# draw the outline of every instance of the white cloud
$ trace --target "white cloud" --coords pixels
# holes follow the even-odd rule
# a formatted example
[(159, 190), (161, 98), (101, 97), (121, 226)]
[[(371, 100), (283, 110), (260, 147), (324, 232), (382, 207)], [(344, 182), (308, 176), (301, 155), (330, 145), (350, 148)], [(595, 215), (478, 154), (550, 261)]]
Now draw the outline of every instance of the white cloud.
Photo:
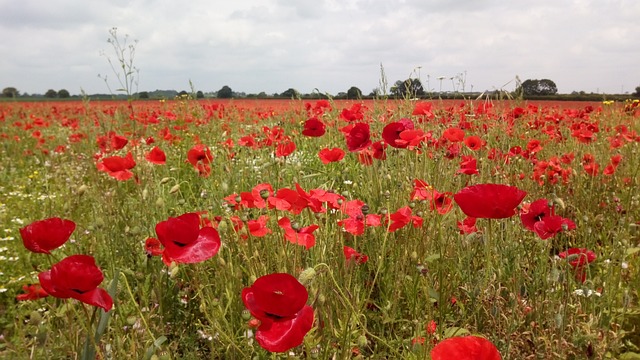
[[(423, 0), (386, 1), (380, 0), (319, 1), (299, 0), (260, 0), (230, 2), (195, 0), (189, 2), (136, 0), (132, 1), (94, 1), (66, 0), (53, 2), (0, 0), (0, 29), (3, 35), (0, 52), (0, 87), (15, 86), (22, 92), (43, 93), (50, 88), (79, 92), (81, 88), (90, 93), (108, 91), (96, 74), (109, 74), (110, 69), (100, 50), (110, 54), (107, 30), (116, 25), (120, 35), (130, 34), (130, 40), (137, 39), (136, 63), (140, 70), (140, 90), (186, 89), (190, 80), (203, 91), (217, 90), (227, 84), (237, 91), (274, 93), (293, 87), (303, 92), (311, 92), (314, 88), (336, 94), (355, 84), (366, 93), (378, 86), (380, 63), (384, 65), (390, 83), (407, 78), (419, 67), (421, 76), (433, 88), (439, 87), (438, 76), (452, 77), (466, 72), (467, 86), (479, 90), (498, 88), (506, 84), (511, 90), (516, 74), (522, 78), (548, 78), (555, 81), (561, 93), (576, 90), (610, 92), (631, 91), (640, 84), (636, 67), (640, 52), (633, 39), (640, 30), (637, 20), (640, 2), (634, 0), (600, 1), (591, 0), (529, 1), (467, 0), (463, 1)], [(443, 90), (452, 90), (451, 82), (442, 81)]]

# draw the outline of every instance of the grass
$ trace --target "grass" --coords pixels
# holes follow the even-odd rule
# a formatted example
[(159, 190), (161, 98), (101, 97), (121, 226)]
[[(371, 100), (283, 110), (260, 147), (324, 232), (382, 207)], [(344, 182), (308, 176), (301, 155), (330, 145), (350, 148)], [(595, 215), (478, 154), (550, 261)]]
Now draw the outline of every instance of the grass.
[[(328, 127), (325, 135), (314, 139), (300, 134), (309, 116), (303, 101), (227, 102), (168, 101), (123, 103), (0, 103), (0, 263), (0, 354), (5, 358), (74, 359), (81, 355), (87, 336), (95, 334), (100, 312), (78, 301), (52, 298), (16, 302), (23, 285), (38, 282), (37, 274), (69, 254), (92, 254), (106, 277), (101, 287), (114, 289), (114, 307), (103, 335), (92, 345), (99, 358), (221, 359), (238, 358), (385, 358), (428, 359), (431, 348), (444, 337), (476, 333), (494, 342), (504, 359), (550, 359), (619, 358), (638, 351), (640, 316), (638, 176), (638, 117), (624, 112), (619, 104), (597, 105), (594, 112), (585, 112), (586, 103), (566, 110), (550, 104), (496, 103), (485, 112), (477, 102), (434, 102), (434, 119), (412, 116), (412, 102), (367, 101), (361, 122), (370, 124), (373, 141), (379, 140), (385, 124), (407, 117), (432, 137), (415, 150), (386, 148), (386, 160), (373, 159), (368, 167), (347, 150), (341, 128), (349, 124), (339, 114), (352, 103), (334, 102), (329, 110), (317, 115)], [(429, 202), (411, 199), (415, 179), (423, 180), (440, 192), (455, 193), (470, 184), (495, 183), (514, 185), (528, 192), (525, 204), (543, 197), (555, 201), (557, 214), (574, 221), (577, 227), (545, 241), (524, 229), (518, 216), (500, 220), (477, 219), (478, 232), (462, 235), (455, 224), (466, 217), (456, 205), (444, 215), (432, 210)], [(316, 319), (302, 346), (292, 349), (290, 356), (271, 354), (257, 345), (240, 293), (258, 277), (280, 271), (299, 277), (307, 268), (305, 282)], [(420, 228), (410, 224), (390, 233), (385, 226), (366, 228), (361, 236), (348, 233), (338, 222), (348, 217), (340, 211), (290, 213), (283, 209), (234, 208), (223, 199), (266, 183), (277, 189), (325, 189), (344, 196), (342, 202), (360, 200), (368, 206), (363, 213), (387, 215), (407, 206), (423, 221)], [(214, 257), (201, 263), (166, 266), (159, 257), (147, 257), (144, 240), (155, 235), (155, 225), (167, 218), (202, 210), (221, 235), (222, 247)], [(49, 256), (29, 252), (21, 245), (19, 229), (34, 221), (55, 216), (72, 220), (78, 225), (69, 242)], [(132, 154), (136, 162), (131, 180), (119, 181), (96, 169), (97, 139), (112, 131), (129, 140), (125, 147), (101, 156)], [(573, 246), (594, 250), (598, 259), (589, 265), (585, 283), (576, 281), (572, 267), (555, 255)], [(478, 135), (487, 144), (476, 152), (461, 145), (457, 155), (441, 137), (445, 129), (460, 126), (461, 119), (467, 119), (466, 135)], [(286, 216), (303, 228), (316, 223), (315, 245), (309, 249), (286, 241), (277, 219)], [(199, 143), (208, 146), (214, 155), (209, 176), (201, 176), (187, 160), (187, 151)], [(575, 160), (560, 164), (568, 178), (550, 177), (552, 166), (534, 178), (535, 164), (571, 153)], [(236, 225), (266, 214), (272, 233), (258, 239)], [(323, 147), (340, 147), (348, 153), (341, 162), (323, 165), (316, 155)], [(275, 145), (284, 134), (296, 143), (296, 150), (287, 157), (274, 157)], [(479, 175), (457, 174), (461, 154), (477, 158)], [(143, 158), (157, 144), (167, 155), (166, 165), (153, 165)], [(346, 260), (342, 253), (345, 244), (370, 258), (364, 265)], [(581, 162), (589, 153), (601, 167), (596, 175), (588, 175)], [(595, 133), (592, 141), (581, 141), (571, 134), (582, 126)], [(623, 157), (612, 176), (601, 172), (616, 153)], [(526, 150), (530, 140), (540, 140), (541, 148), (532, 156)], [(259, 145), (253, 147), (239, 146), (240, 138), (252, 136)], [(514, 107), (524, 108), (524, 114), (510, 123), (509, 115)], [(426, 330), (432, 321), (437, 324), (435, 332)], [(516, 155), (515, 145), (526, 151)], [(621, 145), (611, 146), (616, 137)]]

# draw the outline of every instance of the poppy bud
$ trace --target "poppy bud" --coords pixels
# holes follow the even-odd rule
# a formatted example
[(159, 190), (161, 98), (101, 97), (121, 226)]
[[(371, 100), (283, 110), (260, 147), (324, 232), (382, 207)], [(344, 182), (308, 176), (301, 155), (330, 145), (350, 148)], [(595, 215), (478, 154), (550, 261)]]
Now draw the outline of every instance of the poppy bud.
[(142, 197), (144, 201), (145, 200), (148, 198), (148, 190), (149, 189), (145, 188), (142, 193)]
[(260, 191), (260, 194), (259, 192), (261, 198), (266, 200), (269, 196), (269, 191), (270, 190), (264, 189)]
[(326, 301), (326, 296), (322, 294), (319, 294), (316, 302), (317, 306), (322, 306)]
[(357, 343), (359, 347), (363, 347), (367, 346), (368, 341), (365, 335), (360, 335), (357, 339)]
[(156, 200), (155, 205), (158, 207), (163, 207), (165, 206), (165, 202), (163, 198), (160, 197)]
[(554, 197), (553, 200), (553, 202), (560, 206), (560, 208), (564, 210), (566, 207), (564, 202), (561, 198), (557, 197)]
[(300, 283), (301, 283), (306, 286), (312, 282), (316, 275), (316, 273), (315, 269), (310, 267), (301, 272), (298, 279)]
[(170, 267), (169, 268), (169, 274), (170, 278), (174, 278), (178, 273), (179, 271), (179, 267), (177, 263), (173, 262), (172, 262)]
[(217, 257), (217, 261), (219, 265), (223, 267), (226, 266), (226, 261), (221, 257)]
[(180, 184), (178, 184), (174, 185), (169, 191), (169, 194), (173, 194), (179, 191), (180, 189)]
[(136, 316), (132, 315), (126, 318), (126, 322), (129, 326), (133, 326), (137, 321), (137, 320)]
[(171, 179), (169, 177), (165, 177), (161, 179), (160, 184), (161, 185), (162, 185), (170, 181)]
[(42, 321), (42, 317), (40, 313), (37, 311), (32, 311), (29, 316), (29, 324), (34, 325), (38, 325)]
[(87, 185), (84, 185), (84, 184), (79, 187), (78, 186), (77, 193), (79, 195), (83, 195), (88, 189)]
[(241, 315), (243, 319), (243, 320), (247, 320), (251, 319), (251, 314), (249, 310), (245, 309), (243, 310), (242, 311)]

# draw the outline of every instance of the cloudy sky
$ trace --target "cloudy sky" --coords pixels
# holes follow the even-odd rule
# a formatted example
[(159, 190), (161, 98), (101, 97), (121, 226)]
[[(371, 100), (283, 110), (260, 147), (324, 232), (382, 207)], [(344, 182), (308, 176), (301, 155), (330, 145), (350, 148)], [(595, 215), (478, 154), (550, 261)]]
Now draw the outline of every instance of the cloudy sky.
[(192, 0), (188, 1), (164, 0), (0, 0), (0, 88), (14, 86), (22, 93), (44, 93), (48, 89), (66, 89), (72, 93), (109, 93), (106, 84), (98, 75), (106, 75), (113, 90), (118, 87), (105, 55), (117, 60), (108, 40), (110, 28), (117, 27), (119, 36), (129, 35), (129, 44), (137, 39), (134, 63), (139, 70), (139, 90), (173, 89), (188, 90), (190, 80), (197, 91), (216, 91), (226, 84), (236, 91), (278, 93), (292, 87), (303, 93), (318, 92), (335, 94), (357, 85), (366, 95), (380, 84), (382, 64), (389, 83), (419, 76), (425, 86), (436, 91), (514, 89), (516, 79), (552, 79), (562, 94), (578, 91), (613, 93), (632, 92), (640, 83), (640, 47), (636, 36), (640, 33), (640, 1), (636, 0), (334, 0)]

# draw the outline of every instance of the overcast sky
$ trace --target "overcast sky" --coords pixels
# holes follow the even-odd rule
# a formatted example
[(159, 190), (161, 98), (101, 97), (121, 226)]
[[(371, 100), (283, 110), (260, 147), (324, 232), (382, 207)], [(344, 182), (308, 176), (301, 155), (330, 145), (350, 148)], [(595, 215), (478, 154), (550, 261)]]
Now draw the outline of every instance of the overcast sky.
[(515, 89), (515, 79), (552, 79), (562, 94), (578, 91), (613, 93), (632, 92), (640, 83), (640, 44), (640, 0), (537, 0), (533, 1), (481, 0), (192, 0), (188, 1), (164, 0), (0, 0), (0, 88), (11, 86), (23, 93), (44, 93), (48, 89), (66, 89), (71, 93), (108, 93), (108, 88), (98, 75), (106, 75), (114, 90), (119, 87), (103, 53), (116, 58), (108, 42), (110, 28), (117, 27), (119, 36), (129, 35), (129, 43), (137, 39), (134, 63), (139, 69), (139, 90), (173, 89), (188, 90), (190, 79), (196, 90), (216, 91), (226, 84), (235, 91), (277, 93), (293, 88), (303, 93), (317, 91), (335, 94), (357, 85), (366, 95), (379, 85), (381, 63), (389, 83), (419, 76), (425, 86), (437, 91), (466, 90)]

